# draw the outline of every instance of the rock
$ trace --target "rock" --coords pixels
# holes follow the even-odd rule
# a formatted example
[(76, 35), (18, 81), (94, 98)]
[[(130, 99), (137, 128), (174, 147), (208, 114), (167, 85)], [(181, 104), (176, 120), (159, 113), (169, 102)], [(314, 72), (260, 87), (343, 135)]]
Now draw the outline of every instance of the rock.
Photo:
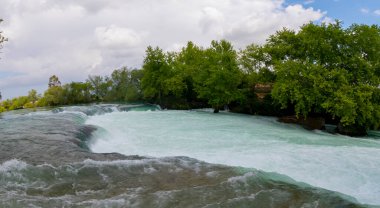
[(297, 116), (293, 115), (295, 116), (289, 116), (281, 117), (277, 120), (280, 122), (286, 123), (290, 123), (302, 125), (305, 129), (312, 130), (320, 130), (324, 129), (325, 123), (325, 119), (322, 117), (307, 117), (306, 120), (303, 116), (299, 116), (297, 119)]
[(366, 128), (362, 126), (354, 125), (343, 126), (340, 122), (337, 127), (337, 130), (339, 134), (341, 134), (355, 137), (358, 136), (366, 136), (367, 134)]
[(279, 118), (278, 121), (283, 123), (287, 123), (300, 124), (300, 118), (298, 118), (294, 115), (295, 116), (284, 116)]
[(321, 130), (325, 128), (325, 119), (321, 117), (307, 117), (306, 119), (302, 121), (302, 123), (303, 127), (309, 130)]

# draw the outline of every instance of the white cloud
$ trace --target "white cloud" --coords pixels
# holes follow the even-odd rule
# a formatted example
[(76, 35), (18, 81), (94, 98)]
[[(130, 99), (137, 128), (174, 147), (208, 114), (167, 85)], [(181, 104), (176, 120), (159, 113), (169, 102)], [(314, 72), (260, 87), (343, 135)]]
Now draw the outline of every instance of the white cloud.
[(364, 14), (368, 14), (370, 11), (369, 10), (365, 8), (361, 8), (360, 11), (360, 12)]
[(379, 10), (375, 10), (374, 13), (375, 15), (380, 16), (380, 8)]
[(334, 21), (333, 19), (328, 17), (324, 17), (321, 22), (327, 24), (331, 24), (335, 23), (335, 19)]
[(133, 30), (128, 28), (118, 27), (114, 25), (110, 25), (112, 26), (104, 27), (97, 27), (95, 30), (95, 36), (100, 46), (103, 47), (114, 49), (120, 49), (138, 46), (141, 42), (141, 38), (139, 34)]
[(223, 30), (222, 25), (224, 21), (224, 16), (222, 12), (221, 12), (217, 9), (213, 7), (206, 7), (202, 9), (202, 13), (203, 13), (201, 20), (199, 22), (200, 25), (203, 33), (214, 33), (218, 36), (223, 36)]
[[(211, 40), (225, 38), (231, 41), (238, 49), (252, 42), (263, 43), (268, 36), (283, 27), (295, 29), (307, 22), (326, 19), (326, 14), (322, 11), (306, 8), (301, 5), (290, 5), (284, 0), (195, 0), (191, 1), (181, 0), (115, 0), (111, 1), (93, 0), (1, 0), (0, 15), (5, 21), (1, 24), (0, 28), (9, 39), (2, 51), (0, 63), (0, 87), (3, 97), (18, 96), (14, 94), (6, 94), (21, 86), (45, 86), (50, 75), (55, 74), (64, 82), (84, 80), (88, 74), (108, 74), (114, 69), (122, 66), (137, 67), (141, 65), (145, 50), (148, 45), (158, 46), (164, 49), (177, 50), (189, 40), (203, 46), (208, 46)], [(26, 94), (21, 91), (17, 94)]]
[(315, 2), (314, 0), (307, 0), (303, 3), (306, 5), (311, 4)]

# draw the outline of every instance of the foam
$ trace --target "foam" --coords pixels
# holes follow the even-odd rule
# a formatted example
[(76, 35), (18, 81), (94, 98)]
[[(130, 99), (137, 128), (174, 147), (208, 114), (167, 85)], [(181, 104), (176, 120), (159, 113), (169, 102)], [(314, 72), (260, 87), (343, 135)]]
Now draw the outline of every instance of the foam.
[[(316, 186), (350, 195), (356, 198), (361, 203), (380, 205), (380, 159), (380, 140), (350, 138), (345, 136), (328, 134), (320, 131), (308, 131), (294, 125), (278, 123), (274, 118), (242, 115), (224, 112), (219, 114), (214, 114), (206, 110), (201, 111), (173, 111), (115, 112), (108, 114), (89, 117), (85, 124), (100, 126), (103, 130), (95, 132), (93, 143), (89, 146), (92, 151), (101, 153), (116, 152), (128, 155), (137, 155), (157, 157), (176, 156), (186, 156), (211, 163), (257, 169), (286, 175), (300, 182), (304, 182)], [(196, 168), (196, 164), (190, 163), (191, 168)]]
[(14, 171), (20, 171), (26, 169), (28, 165), (24, 162), (16, 159), (12, 159), (4, 162), (0, 165), (0, 173), (7, 174)]

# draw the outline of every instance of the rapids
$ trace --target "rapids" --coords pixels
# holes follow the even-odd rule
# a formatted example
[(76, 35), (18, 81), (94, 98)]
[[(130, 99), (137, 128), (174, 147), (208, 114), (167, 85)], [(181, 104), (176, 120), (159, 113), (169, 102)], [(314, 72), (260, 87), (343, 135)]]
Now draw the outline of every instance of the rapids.
[(380, 141), (370, 138), (351, 138), (346, 136), (334, 135), (320, 131), (309, 131), (295, 125), (278, 123), (275, 118), (243, 115), (224, 112), (215, 115), (210, 111), (146, 111), (144, 112), (116, 112), (109, 114), (94, 116), (88, 119), (86, 123), (100, 127), (90, 145), (92, 151), (101, 153), (110, 152), (156, 157), (175, 156), (186, 156), (211, 163), (250, 168), (254, 168), (268, 172), (273, 172), (286, 175), (300, 182), (350, 195), (362, 203), (380, 205)]
[(92, 105), (90, 106), (75, 106), (50, 109), (40, 109), (34, 112), (22, 110), (0, 114), (0, 207), (182, 207), (349, 207), (370, 207), (379, 205), (379, 161), (378, 163), (380, 143), (373, 138), (359, 139), (327, 134), (319, 131), (309, 132), (296, 126), (281, 124), (272, 118), (242, 115), (223, 112), (219, 114), (214, 114), (207, 110), (199, 111), (162, 111), (155, 106), (137, 105)]

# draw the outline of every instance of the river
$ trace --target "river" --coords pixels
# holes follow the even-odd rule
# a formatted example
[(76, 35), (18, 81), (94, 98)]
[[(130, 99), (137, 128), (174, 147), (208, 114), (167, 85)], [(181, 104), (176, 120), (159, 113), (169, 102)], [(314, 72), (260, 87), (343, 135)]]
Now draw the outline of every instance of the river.
[(74, 106), (34, 112), (20, 111), (3, 114), (0, 121), (0, 207), (216, 207), (376, 207), (380, 205), (380, 141), (375, 138), (354, 138), (317, 131), (307, 131), (296, 125), (278, 123), (275, 118), (243, 115), (226, 112), (215, 114), (210, 110), (179, 111), (161, 110), (154, 106), (132, 105), (93, 105), (91, 106)]

